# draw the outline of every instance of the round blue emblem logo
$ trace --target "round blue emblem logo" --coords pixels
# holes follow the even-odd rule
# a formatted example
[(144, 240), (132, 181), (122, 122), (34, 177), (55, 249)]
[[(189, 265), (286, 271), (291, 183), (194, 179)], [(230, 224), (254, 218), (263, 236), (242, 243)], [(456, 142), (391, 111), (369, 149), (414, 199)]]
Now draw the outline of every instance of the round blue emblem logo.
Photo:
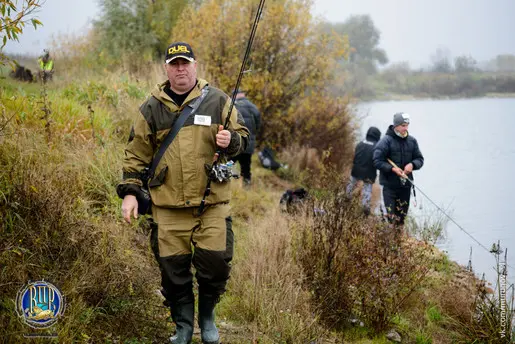
[(22, 319), (24, 323), (34, 328), (48, 328), (57, 322), (59, 316), (63, 315), (65, 303), (64, 299), (59, 289), (49, 282), (43, 281), (30, 282), (26, 285), (18, 292), (16, 304), (17, 313)]

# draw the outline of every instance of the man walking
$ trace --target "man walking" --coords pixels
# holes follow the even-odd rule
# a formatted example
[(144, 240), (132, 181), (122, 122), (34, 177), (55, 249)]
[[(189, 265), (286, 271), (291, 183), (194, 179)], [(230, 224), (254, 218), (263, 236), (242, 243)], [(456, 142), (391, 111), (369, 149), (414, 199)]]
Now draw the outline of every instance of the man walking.
[(424, 163), (424, 158), (419, 148), (417, 140), (407, 132), (410, 122), (410, 116), (406, 113), (400, 112), (393, 115), (393, 125), (390, 125), (385, 135), (375, 147), (373, 157), (374, 166), (380, 170), (380, 183), (383, 187), (383, 197), (388, 216), (389, 221), (399, 226), (403, 226), (409, 208), (410, 196), (412, 184), (407, 179), (413, 181), (414, 179), (412, 172), (421, 168)]
[(244, 91), (240, 89), (236, 91), (236, 98), (235, 105), (243, 117), (247, 128), (250, 132), (250, 137), (249, 144), (246, 150), (237, 156), (233, 158), (233, 161), (239, 161), (241, 172), (243, 179), (244, 186), (249, 186), (251, 183), (251, 163), (252, 155), (255, 149), (256, 143), (256, 137), (259, 132), (261, 123), (261, 116), (259, 111), (255, 105), (247, 98)]
[(223, 126), (230, 108), (230, 98), (217, 88), (208, 86), (208, 82), (197, 77), (197, 61), (190, 45), (183, 42), (175, 42), (166, 49), (164, 67), (169, 79), (158, 85), (141, 107), (132, 129), (123, 164), (123, 180), (117, 187), (118, 195), (123, 198), (122, 211), (125, 221), (130, 222), (132, 216), (137, 217), (138, 211), (137, 195), (141, 192), (142, 173), (149, 165), (174, 123), (187, 107), (197, 106), (196, 111), (187, 118), (173, 141), (168, 146), (157, 166), (154, 176), (148, 183), (152, 204), (152, 215), (157, 225), (158, 248), (164, 294), (171, 308), (171, 316), (176, 325), (176, 334), (170, 338), (173, 344), (186, 344), (191, 342), (193, 333), (194, 311), (193, 277), (191, 271), (191, 264), (195, 265), (197, 282), (199, 286), (198, 319), (202, 342), (206, 344), (218, 344), (220, 339), (214, 320), (214, 309), (225, 289), (229, 276), (233, 250), (233, 237), (229, 204), (231, 189), (229, 180), (213, 181), (209, 194), (205, 200), (206, 207), (199, 208), (206, 188), (209, 172), (205, 166), (212, 163), (214, 154), (220, 148), (223, 152), (220, 162), (245, 150), (248, 144), (248, 131), (235, 108), (230, 115), (227, 130)]

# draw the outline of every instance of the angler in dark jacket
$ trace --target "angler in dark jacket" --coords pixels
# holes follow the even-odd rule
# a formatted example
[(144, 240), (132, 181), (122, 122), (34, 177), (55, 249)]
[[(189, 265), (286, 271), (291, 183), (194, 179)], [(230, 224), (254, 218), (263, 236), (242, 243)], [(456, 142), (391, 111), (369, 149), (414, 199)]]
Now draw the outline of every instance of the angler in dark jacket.
[(362, 141), (356, 146), (350, 180), (349, 184), (347, 186), (346, 193), (349, 198), (359, 181), (363, 181), (362, 202), (365, 214), (370, 214), (370, 206), (372, 187), (378, 175), (373, 163), (373, 151), (375, 146), (381, 137), (381, 133), (379, 129), (375, 127), (370, 127), (367, 132), (366, 139)]
[(235, 105), (239, 113), (241, 114), (250, 133), (250, 137), (249, 144), (245, 150), (245, 151), (232, 159), (234, 162), (239, 161), (241, 170), (241, 174), (243, 178), (244, 185), (248, 186), (251, 182), (251, 161), (252, 155), (255, 149), (256, 141), (256, 137), (259, 132), (261, 124), (261, 116), (259, 111), (255, 105), (245, 96), (245, 92), (242, 90), (238, 90), (236, 96)]
[[(390, 125), (385, 135), (375, 147), (373, 157), (374, 166), (380, 170), (380, 183), (383, 187), (383, 197), (386, 209), (388, 213), (389, 221), (398, 225), (403, 225), (409, 208), (410, 197), (410, 193), (412, 185), (407, 179), (414, 180), (412, 171), (420, 169), (423, 165), (424, 159), (419, 147), (416, 139), (408, 134), (408, 128), (410, 121), (410, 116), (405, 113), (396, 113), (393, 118), (393, 125)], [(396, 167), (392, 166), (388, 161), (388, 158), (398, 166)]]

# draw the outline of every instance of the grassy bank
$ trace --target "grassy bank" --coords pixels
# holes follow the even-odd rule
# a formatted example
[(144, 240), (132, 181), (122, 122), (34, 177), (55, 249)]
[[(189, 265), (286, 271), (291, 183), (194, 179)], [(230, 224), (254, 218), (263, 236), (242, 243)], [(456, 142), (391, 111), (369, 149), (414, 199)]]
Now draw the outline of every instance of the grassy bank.
[[(9, 343), (22, 342), (24, 334), (35, 332), (17, 319), (14, 302), (18, 290), (29, 280), (49, 280), (60, 288), (68, 303), (65, 314), (52, 329), (42, 333), (58, 333), (54, 342), (113, 343), (162, 343), (173, 331), (167, 312), (156, 292), (160, 287), (159, 272), (148, 244), (148, 228), (144, 219), (132, 225), (123, 223), (115, 187), (121, 176), (121, 163), (131, 121), (150, 86), (125, 75), (110, 74), (101, 78), (78, 80), (58, 79), (44, 90), (39, 84), (24, 84), (5, 79), (0, 81), (0, 207), (0, 338)], [(306, 204), (323, 208), (330, 215), (318, 219), (305, 210), (293, 215), (282, 213), (278, 205), (281, 194), (293, 184), (253, 163), (253, 187), (245, 191), (237, 179), (233, 184), (233, 208), (236, 249), (232, 274), (227, 293), (220, 303), (217, 320), (225, 343), (387, 343), (386, 335), (394, 329), (406, 343), (438, 343), (471, 342), (490, 333), (477, 321), (476, 307), (482, 290), (476, 279), (428, 243), (406, 238), (398, 242), (402, 257), (389, 245), (393, 239), (387, 226), (376, 219), (364, 219), (355, 203), (338, 203), (337, 190), (326, 190), (325, 197)]]

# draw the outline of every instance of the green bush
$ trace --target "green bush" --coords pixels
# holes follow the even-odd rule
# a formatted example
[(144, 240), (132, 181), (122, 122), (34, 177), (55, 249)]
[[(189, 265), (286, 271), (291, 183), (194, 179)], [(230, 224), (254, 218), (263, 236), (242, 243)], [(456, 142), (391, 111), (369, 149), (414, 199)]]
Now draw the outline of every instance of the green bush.
[[(159, 283), (157, 270), (145, 236), (141, 228), (121, 226), (118, 211), (120, 203), (113, 190), (118, 180), (122, 148), (111, 142), (103, 148), (77, 131), (67, 139), (65, 133), (72, 128), (80, 128), (88, 113), (79, 111), (65, 123), (66, 113), (52, 112), (51, 137), (47, 136), (39, 117), (37, 99), (18, 96), (12, 99), (6, 92), (0, 92), (2, 108), (8, 118), (15, 115), (0, 138), (0, 264), (0, 279), (2, 286), (0, 290), (0, 324), (0, 337), (7, 342), (20, 342), (30, 329), (17, 320), (14, 301), (19, 288), (30, 280), (47, 280), (59, 287), (66, 299), (67, 306), (65, 315), (53, 328), (62, 342), (92, 341), (97, 342), (109, 338), (118, 341), (137, 336), (161, 339), (170, 332), (162, 318), (166, 316), (166, 309), (153, 306), (161, 304), (154, 291)], [(75, 101), (66, 100), (55, 105), (59, 107), (70, 101), (72, 108), (81, 108)], [(158, 326), (162, 326), (158, 334), (153, 333)]]
[(74, 100), (83, 105), (92, 104), (98, 102), (102, 102), (113, 107), (117, 106), (119, 101), (119, 97), (117, 93), (111, 88), (104, 84), (97, 82), (89, 81), (85, 83), (78, 83), (69, 85), (68, 87), (64, 89), (63, 94), (66, 98)]

